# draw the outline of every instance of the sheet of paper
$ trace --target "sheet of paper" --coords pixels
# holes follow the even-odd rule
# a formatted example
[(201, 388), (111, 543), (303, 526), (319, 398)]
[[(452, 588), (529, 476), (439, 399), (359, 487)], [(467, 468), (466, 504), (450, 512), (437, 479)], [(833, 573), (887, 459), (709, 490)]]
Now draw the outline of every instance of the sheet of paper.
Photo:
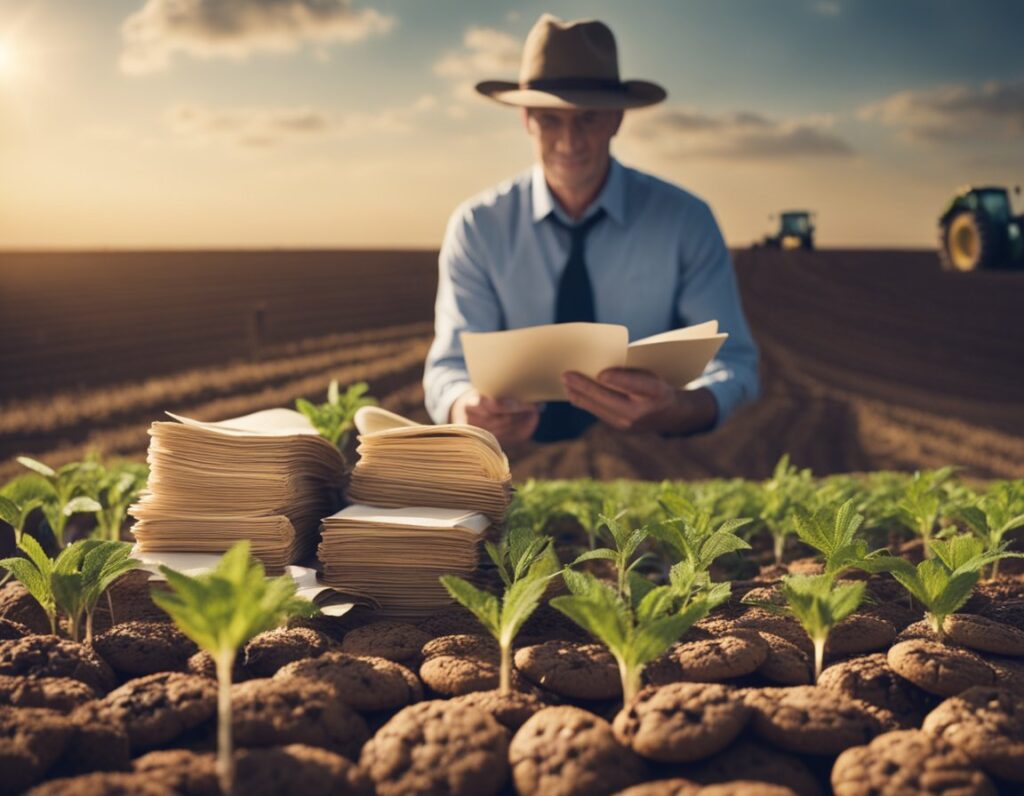
[(700, 376), (708, 362), (712, 359), (728, 335), (722, 333), (702, 339), (689, 339), (652, 342), (629, 348), (627, 356), (627, 367), (651, 371), (672, 386), (681, 387)]
[(136, 544), (132, 549), (131, 556), (141, 562), (141, 568), (151, 573), (150, 581), (162, 581), (167, 580), (159, 568), (162, 565), (187, 575), (192, 576), (211, 571), (216, 568), (221, 558), (221, 554), (169, 552), (142, 552)]
[(439, 529), (462, 528), (481, 533), (491, 522), (482, 514), (461, 509), (438, 508), (430, 507), (382, 508), (356, 504), (345, 508), (324, 520), (328, 524), (336, 520), (358, 523), (409, 526)]
[(593, 377), (606, 368), (625, 366), (628, 331), (625, 326), (610, 324), (566, 323), (553, 324), (489, 333), (462, 332), (461, 341), (472, 385), (482, 394), (494, 398), (512, 398), (527, 402), (535, 402), (567, 399), (560, 375), (568, 369)]
[(285, 408), (273, 408), (238, 417), (215, 422), (204, 422), (169, 412), (165, 413), (183, 424), (227, 435), (289, 436), (293, 435), (310, 434), (314, 435), (318, 433), (308, 418), (296, 411)]
[(677, 340), (685, 340), (709, 337), (718, 333), (718, 320), (713, 320), (698, 324), (657, 334), (637, 340), (630, 344), (628, 348), (632, 348), (648, 344)]
[(377, 406), (366, 406), (358, 409), (355, 414), (353, 420), (355, 427), (360, 434), (373, 434), (397, 428), (412, 427), (423, 427), (421, 424)]

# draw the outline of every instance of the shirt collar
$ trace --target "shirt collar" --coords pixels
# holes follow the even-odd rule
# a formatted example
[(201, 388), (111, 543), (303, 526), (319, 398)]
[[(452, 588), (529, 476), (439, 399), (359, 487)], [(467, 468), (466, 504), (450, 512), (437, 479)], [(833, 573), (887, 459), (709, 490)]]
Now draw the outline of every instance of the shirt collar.
[[(583, 218), (588, 217), (599, 207), (604, 209), (607, 215), (619, 224), (625, 224), (625, 180), (624, 169), (614, 157), (610, 159), (609, 174), (601, 191), (585, 212)], [(532, 171), (531, 183), (533, 220), (537, 224), (553, 212), (569, 224), (577, 223), (565, 216), (547, 185), (541, 164), (534, 164)]]

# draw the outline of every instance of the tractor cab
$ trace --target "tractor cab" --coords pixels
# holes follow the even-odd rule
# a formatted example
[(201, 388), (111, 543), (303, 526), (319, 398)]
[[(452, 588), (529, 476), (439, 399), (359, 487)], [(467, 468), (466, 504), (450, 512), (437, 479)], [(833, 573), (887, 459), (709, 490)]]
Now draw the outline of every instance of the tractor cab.
[(770, 248), (785, 249), (798, 249), (810, 250), (814, 248), (814, 237), (815, 227), (813, 223), (812, 212), (800, 210), (792, 210), (779, 213), (779, 227), (776, 234), (765, 236), (763, 245)]
[[(1014, 216), (1010, 194), (1007, 188), (1000, 186), (968, 187), (960, 189), (947, 205), (939, 219), (938, 241), (939, 256), (942, 267), (948, 270), (969, 271), (985, 268), (1004, 267), (1021, 267), (1024, 263), (1024, 216)], [(1016, 186), (1014, 193), (1020, 196), (1020, 187)]]

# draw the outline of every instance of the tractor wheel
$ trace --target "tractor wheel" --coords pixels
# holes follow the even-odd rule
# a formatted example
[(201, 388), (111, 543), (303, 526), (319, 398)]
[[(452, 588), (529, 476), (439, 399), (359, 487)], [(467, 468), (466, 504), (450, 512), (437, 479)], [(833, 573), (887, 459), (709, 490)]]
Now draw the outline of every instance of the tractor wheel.
[(989, 220), (970, 211), (963, 211), (953, 216), (940, 228), (939, 243), (939, 256), (944, 269), (965, 272), (986, 268), (991, 268), (998, 264), (999, 254), (999, 239), (995, 229)]

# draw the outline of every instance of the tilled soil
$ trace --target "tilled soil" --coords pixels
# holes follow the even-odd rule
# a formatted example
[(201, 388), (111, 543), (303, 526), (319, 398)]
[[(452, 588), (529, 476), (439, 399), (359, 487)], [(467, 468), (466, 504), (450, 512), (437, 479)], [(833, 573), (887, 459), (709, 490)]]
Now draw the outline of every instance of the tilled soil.
[[(513, 696), (498, 696), (489, 677), (450, 678), (461, 659), (471, 671), (493, 661), (494, 645), (460, 608), (415, 627), (362, 615), (338, 621), (331, 636), (304, 628), (264, 633), (246, 647), (260, 652), (259, 666), (233, 689), (240, 776), (256, 788), (256, 760), (275, 760), (277, 768), (262, 775), (263, 793), (278, 793), (289, 780), (310, 782), (308, 793), (602, 794), (629, 793), (870, 794), (883, 792), (988, 794), (1021, 792), (1024, 748), (1024, 658), (1011, 643), (990, 644), (991, 639), (1015, 641), (1024, 628), (1020, 611), (993, 620), (995, 609), (1024, 601), (1024, 577), (1004, 574), (996, 583), (982, 584), (968, 606), (982, 612), (953, 615), (946, 627), (970, 628), (953, 641), (937, 642), (917, 622), (877, 637), (870, 650), (831, 656), (817, 686), (809, 682), (809, 649), (788, 625), (768, 623), (759, 608), (722, 607), (650, 667), (648, 683), (630, 705), (582, 681), (607, 674), (602, 651), (576, 633), (563, 633), (546, 608), (525, 624), (517, 646)], [(177, 636), (159, 623), (128, 620), (107, 635), (146, 645), (146, 676), (135, 676), (123, 665), (109, 667), (118, 678), (87, 686), (75, 677), (86, 660), (93, 670), (109, 670), (101, 654), (15, 626), (19, 638), (0, 640), (0, 758), (17, 765), (17, 775), (0, 779), (0, 795), (37, 787), (36, 793), (219, 793), (212, 772), (215, 683), (186, 662), (190, 647), (170, 648)], [(419, 655), (400, 648), (405, 663), (344, 650), (362, 648), (388, 652), (397, 638), (422, 640)], [(775, 568), (744, 587), (771, 590), (782, 570)], [(883, 620), (865, 610), (855, 615), (874, 628)], [(451, 663), (439, 680), (436, 661), (441, 656)], [(868, 585), (881, 590), (883, 580), (872, 576)]]
[[(1024, 429), (1020, 422), (1024, 383), (1018, 363), (1024, 351), (1024, 327), (1018, 320), (1024, 301), (1024, 276), (1018, 272), (945, 273), (931, 251), (865, 251), (774, 252), (745, 250), (733, 253), (744, 309), (761, 353), (762, 398), (711, 433), (680, 439), (623, 434), (598, 424), (576, 441), (541, 446), (527, 444), (509, 452), (515, 478), (542, 477), (644, 478), (767, 477), (782, 453), (819, 474), (880, 469), (925, 469), (955, 463), (966, 467), (964, 474), (984, 479), (1024, 475)], [(421, 252), (364, 258), (357, 253), (288, 253), (290, 275), (275, 272), (268, 253), (205, 255), (199, 258), (207, 284), (249, 267), (244, 300), (224, 311), (225, 295), (186, 299), (185, 294), (136, 290), (123, 296), (146, 308), (147, 328), (159, 329), (159, 357), (122, 303), (116, 315), (81, 326), (75, 293), (58, 301), (49, 280), (44, 297), (31, 297), (32, 258), (0, 261), (0, 279), (4, 279), (0, 357), (9, 394), (0, 397), (0, 480), (22, 471), (12, 457), (27, 452), (55, 465), (81, 458), (90, 447), (142, 459), (147, 441), (145, 429), (168, 408), (204, 419), (232, 416), (321, 395), (331, 377), (343, 383), (366, 379), (385, 407), (426, 422), (421, 384), (423, 360), (430, 342), (437, 255)], [(260, 300), (267, 304), (267, 339), (257, 355), (248, 354), (247, 320)], [(311, 274), (330, 288), (302, 294), (307, 304), (299, 313), (294, 285)], [(110, 265), (112, 272), (145, 262), (147, 255), (135, 254)], [(76, 255), (67, 254), (49, 267), (68, 270)], [(69, 366), (86, 368), (69, 380)], [(400, 289), (391, 303), (380, 297)], [(152, 372), (134, 364), (142, 356)], [(339, 292), (331, 279), (350, 288)]]

